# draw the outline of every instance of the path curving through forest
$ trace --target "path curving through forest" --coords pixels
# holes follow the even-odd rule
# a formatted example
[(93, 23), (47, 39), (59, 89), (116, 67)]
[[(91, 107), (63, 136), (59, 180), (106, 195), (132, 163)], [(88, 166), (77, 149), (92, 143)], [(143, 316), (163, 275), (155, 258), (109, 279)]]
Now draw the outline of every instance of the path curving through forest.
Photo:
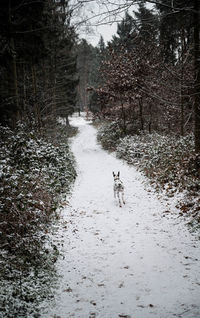
[[(146, 190), (144, 184), (145, 178), (133, 167), (129, 166), (105, 151), (96, 143), (96, 129), (83, 118), (74, 116), (71, 120), (71, 125), (79, 127), (79, 134), (72, 140), (72, 150), (77, 160), (78, 175), (69, 204), (62, 212), (62, 220), (58, 235), (63, 241), (63, 258), (58, 261), (57, 270), (60, 276), (58, 287), (55, 291), (55, 300), (47, 304), (43, 318), (73, 318), (115, 318), (119, 317), (132, 318), (145, 318), (152, 317), (165, 318), (180, 317), (195, 318), (200, 317), (200, 246), (198, 237), (190, 233), (183, 220), (179, 219), (175, 213), (163, 213), (168, 209), (167, 202), (161, 202), (153, 193)], [(120, 208), (113, 196), (113, 182), (112, 171), (120, 171), (125, 187), (126, 205)]]

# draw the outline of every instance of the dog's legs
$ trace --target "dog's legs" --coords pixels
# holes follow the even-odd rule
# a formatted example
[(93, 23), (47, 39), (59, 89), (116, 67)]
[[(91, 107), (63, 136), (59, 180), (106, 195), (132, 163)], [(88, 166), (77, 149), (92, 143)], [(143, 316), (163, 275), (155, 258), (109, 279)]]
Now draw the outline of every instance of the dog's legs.
[(117, 194), (119, 202), (119, 206), (122, 207), (121, 200), (120, 199), (120, 195), (118, 191)]
[(123, 204), (125, 204), (124, 193), (124, 191), (122, 191), (122, 198)]
[(114, 190), (114, 198), (116, 198), (116, 193), (115, 186), (113, 190)]

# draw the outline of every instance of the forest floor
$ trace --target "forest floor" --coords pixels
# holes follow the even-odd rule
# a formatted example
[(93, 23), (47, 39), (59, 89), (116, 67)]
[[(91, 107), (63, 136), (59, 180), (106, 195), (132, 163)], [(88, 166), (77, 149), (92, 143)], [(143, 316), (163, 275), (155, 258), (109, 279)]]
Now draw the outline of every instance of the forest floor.
[[(43, 304), (44, 311), (42, 318), (95, 318), (115, 318), (119, 317), (132, 318), (146, 318), (150, 317), (167, 318), (177, 317), (188, 318), (195, 318), (200, 317), (200, 268), (199, 264), (200, 256), (200, 243), (198, 234), (192, 232), (184, 218), (180, 217), (177, 212), (173, 198), (159, 199), (155, 193), (149, 188), (148, 180), (133, 167), (116, 158), (114, 154), (103, 150), (96, 140), (96, 129), (82, 117), (73, 116), (70, 124), (79, 128), (79, 134), (72, 138), (72, 150), (76, 158), (78, 175), (68, 204), (62, 211), (61, 220), (55, 238), (62, 243), (62, 255), (56, 265), (59, 278), (54, 291), (55, 299)], [(125, 188), (125, 195), (126, 203), (121, 209), (113, 197), (113, 182), (112, 171), (120, 171)]]

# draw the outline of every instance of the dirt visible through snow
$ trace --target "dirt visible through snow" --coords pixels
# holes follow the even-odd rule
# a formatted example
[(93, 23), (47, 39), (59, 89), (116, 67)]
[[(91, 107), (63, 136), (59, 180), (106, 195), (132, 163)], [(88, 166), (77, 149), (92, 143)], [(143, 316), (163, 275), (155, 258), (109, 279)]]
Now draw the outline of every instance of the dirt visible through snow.
[[(190, 233), (183, 220), (177, 217), (175, 212), (165, 213), (169, 208), (166, 202), (159, 201), (155, 194), (146, 190), (144, 185), (145, 179), (135, 168), (129, 166), (103, 150), (96, 142), (96, 129), (82, 117), (73, 116), (70, 123), (79, 128), (79, 133), (72, 141), (72, 149), (77, 162), (78, 175), (69, 204), (62, 212), (62, 219), (57, 235), (63, 243), (62, 251), (63, 257), (57, 262), (57, 270), (60, 276), (55, 293), (55, 299), (50, 303), (45, 304), (46, 308), (43, 318), (68, 318), (72, 317), (81, 318), (115, 318), (119, 317), (132, 318), (144, 318), (153, 317), (166, 318), (179, 317), (196, 318), (200, 317), (200, 244), (197, 235)], [(112, 171), (120, 172), (125, 188), (125, 196), (126, 204), (120, 209), (113, 195), (113, 180)]]

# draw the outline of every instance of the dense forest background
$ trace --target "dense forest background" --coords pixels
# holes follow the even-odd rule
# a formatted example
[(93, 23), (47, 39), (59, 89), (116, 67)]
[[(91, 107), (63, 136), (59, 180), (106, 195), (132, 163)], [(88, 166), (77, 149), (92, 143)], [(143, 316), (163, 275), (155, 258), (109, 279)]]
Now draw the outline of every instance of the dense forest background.
[[(22, 119), (39, 130), (45, 127), (49, 128), (54, 125), (56, 116), (60, 116), (68, 122), (68, 116), (75, 110), (88, 108), (93, 112), (112, 118), (117, 118), (122, 122), (124, 133), (127, 129), (134, 131), (142, 130), (165, 132), (183, 135), (194, 130), (196, 152), (200, 151), (199, 76), (199, 1), (178, 0), (174, 1), (153, 1), (155, 9), (149, 9), (145, 1), (139, 1), (138, 9), (134, 12), (124, 10), (124, 18), (118, 24), (117, 33), (107, 45), (101, 36), (98, 46), (94, 47), (85, 40), (79, 40), (77, 32), (71, 21), (74, 13), (69, 1), (55, 1), (51, 0), (31, 1), (30, 0), (1, 1), (1, 38), (0, 71), (1, 80), (0, 91), (0, 120), (3, 125), (7, 124), (13, 129), (16, 125), (17, 121)], [(84, 1), (78, 1), (76, 5), (84, 5)]]
[(87, 103), (91, 110), (104, 117), (119, 120), (125, 133), (132, 133), (140, 131), (173, 133), (182, 136), (194, 131), (196, 152), (200, 151), (199, 79), (199, 6), (198, 1), (169, 1), (151, 1), (156, 4), (153, 10), (148, 8), (143, 1), (139, 2), (138, 10), (134, 12), (126, 12), (124, 18), (118, 24), (117, 33), (106, 46), (101, 38), (97, 48), (93, 48), (83, 40), (81, 44), (81, 55), (87, 63), (88, 67), (82, 68), (84, 81), (79, 82), (83, 85), (87, 81), (89, 88), (89, 96), (81, 104)]
[(76, 36), (74, 29), (70, 24), (70, 11), (68, 7), (68, 1), (49, 1), (45, 0), (37, 1), (5, 1), (1, 1), (0, 8), (0, 21), (1, 42), (0, 65), (1, 86), (0, 87), (0, 104), (1, 102), (0, 115), (2, 124), (7, 124), (11, 127), (15, 127), (17, 121), (22, 119), (27, 121), (31, 126), (35, 125), (39, 131), (44, 126), (55, 122), (55, 118), (60, 115), (65, 118), (73, 112), (73, 107), (75, 104), (75, 90), (78, 79), (76, 71), (76, 58), (73, 49), (75, 44)]

